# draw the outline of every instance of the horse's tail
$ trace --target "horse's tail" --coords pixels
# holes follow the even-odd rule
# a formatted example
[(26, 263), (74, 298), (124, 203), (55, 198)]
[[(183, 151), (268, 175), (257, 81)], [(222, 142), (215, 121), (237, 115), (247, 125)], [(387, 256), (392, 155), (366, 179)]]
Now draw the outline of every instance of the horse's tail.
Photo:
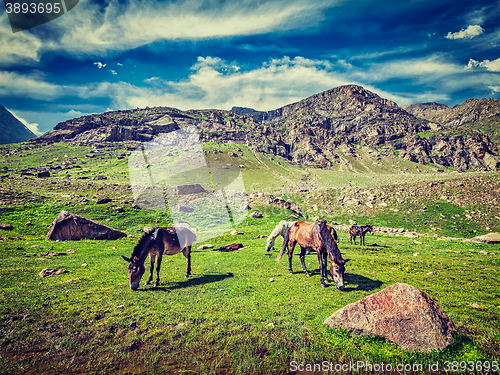
[(279, 262), (284, 254), (286, 250), (289, 240), (289, 233), (290, 229), (288, 229), (285, 233), (285, 235), (283, 239), (283, 244), (281, 249), (276, 259), (278, 263)]
[(334, 239), (334, 240), (338, 242), (338, 236), (336, 230), (332, 227), (334, 226), (330, 226), (331, 233)]

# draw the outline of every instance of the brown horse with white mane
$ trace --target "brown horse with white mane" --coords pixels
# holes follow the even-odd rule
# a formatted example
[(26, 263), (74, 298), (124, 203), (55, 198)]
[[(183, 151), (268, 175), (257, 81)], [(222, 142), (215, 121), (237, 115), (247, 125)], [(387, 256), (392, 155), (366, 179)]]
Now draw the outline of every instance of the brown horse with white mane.
[(306, 277), (310, 276), (305, 264), (305, 254), (307, 250), (314, 250), (317, 254), (320, 268), (321, 282), (321, 286), (325, 287), (325, 281), (330, 282), (327, 275), (327, 256), (330, 260), (330, 273), (337, 289), (344, 290), (344, 281), (345, 263), (350, 259), (344, 260), (339, 249), (328, 228), (325, 221), (314, 223), (299, 221), (289, 228), (285, 236), (281, 250), (277, 257), (278, 262), (284, 254), (288, 243), (290, 248), (288, 252), (289, 262), (289, 272), (293, 275), (292, 264), (292, 259), (294, 247), (298, 243), (301, 248), (300, 258)]
[(145, 272), (145, 268), (144, 263), (148, 255), (150, 256), (150, 274), (146, 284), (150, 284), (153, 278), (154, 265), (156, 256), (158, 257), (158, 261), (156, 269), (156, 274), (155, 287), (159, 286), (159, 276), (162, 258), (163, 255), (174, 255), (180, 252), (187, 258), (187, 264), (186, 277), (189, 277), (191, 270), (191, 247), (196, 238), (195, 234), (188, 229), (183, 227), (158, 227), (149, 232), (144, 234), (136, 245), (130, 258), (122, 256), (125, 261), (129, 262), (128, 270), (130, 286), (131, 290), (137, 290), (142, 276)]

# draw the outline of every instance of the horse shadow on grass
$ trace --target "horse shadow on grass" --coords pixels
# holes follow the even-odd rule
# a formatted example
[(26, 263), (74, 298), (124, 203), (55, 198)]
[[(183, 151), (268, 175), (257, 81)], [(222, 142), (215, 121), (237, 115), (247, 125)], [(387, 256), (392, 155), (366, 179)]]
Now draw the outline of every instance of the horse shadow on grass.
[[(344, 292), (355, 291), (360, 291), (358, 290), (367, 291), (371, 291), (376, 289), (380, 287), (383, 283), (382, 281), (378, 280), (374, 280), (364, 276), (348, 273), (344, 273), (344, 282), (345, 286)], [(351, 285), (357, 285), (357, 288), (349, 286)]]
[(205, 275), (197, 277), (192, 277), (180, 282), (176, 282), (170, 283), (166, 286), (152, 287), (143, 287), (137, 291), (159, 291), (170, 292), (177, 289), (182, 289), (187, 287), (201, 285), (221, 281), (227, 278), (231, 278), (235, 275), (232, 273), (224, 273), (226, 274), (209, 275)]

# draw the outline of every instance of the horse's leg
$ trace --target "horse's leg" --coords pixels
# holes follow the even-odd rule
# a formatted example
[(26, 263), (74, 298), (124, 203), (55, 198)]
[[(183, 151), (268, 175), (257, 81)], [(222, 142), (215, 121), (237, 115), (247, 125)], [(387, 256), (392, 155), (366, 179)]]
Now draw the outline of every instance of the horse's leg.
[(362, 240), (362, 245), (365, 246), (365, 233), (362, 233), (360, 237), (360, 243)]
[(307, 277), (310, 277), (310, 275), (308, 271), (307, 270), (305, 263), (305, 255), (306, 249), (301, 247), (300, 260), (303, 267), (304, 272)]
[(296, 242), (294, 241), (289, 241), (289, 249), (288, 253), (289, 259), (289, 273), (292, 274), (293, 274), (292, 265), (292, 258), (294, 249)]
[(153, 279), (154, 266), (155, 262), (155, 255), (152, 253), (150, 253), (150, 272), (149, 277), (145, 284), (146, 285), (150, 284)]
[(156, 269), (156, 278), (154, 286), (157, 287), (160, 285), (160, 272), (162, 257), (164, 255), (160, 252), (158, 255), (158, 259)]
[(187, 247), (182, 250), (184, 251), (182, 251), (185, 257), (186, 257), (187, 263), (186, 275), (185, 276), (186, 278), (190, 276), (191, 272), (191, 246), (187, 246)]
[(327, 252), (323, 252), (323, 266), (324, 272), (325, 282), (330, 283), (331, 281), (328, 277), (327, 267), (328, 265), (328, 254)]
[(321, 285), (322, 287), (326, 287), (324, 277), (324, 267), (323, 263), (321, 250), (319, 250), (318, 252), (317, 250), (317, 255), (319, 263), (320, 269), (320, 279)]

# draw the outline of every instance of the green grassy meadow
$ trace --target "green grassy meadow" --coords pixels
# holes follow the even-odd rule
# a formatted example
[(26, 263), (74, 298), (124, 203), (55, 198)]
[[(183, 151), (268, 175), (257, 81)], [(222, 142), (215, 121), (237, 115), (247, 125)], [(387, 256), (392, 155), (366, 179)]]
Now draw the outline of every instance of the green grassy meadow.
[[(291, 371), (290, 363), (320, 363), (325, 360), (334, 364), (364, 361), (375, 363), (439, 365), (442, 373), (446, 362), (482, 363), (500, 360), (500, 246), (465, 242), (450, 237), (465, 238), (500, 230), (500, 214), (492, 200), (499, 196), (500, 173), (436, 174), (432, 167), (411, 165), (390, 169), (399, 159), (383, 160), (385, 171), (374, 171), (367, 155), (362, 161), (370, 168), (352, 167), (352, 171), (301, 169), (278, 158), (257, 154), (248, 146), (207, 144), (203, 147), (209, 161), (241, 164), (248, 195), (261, 192), (296, 202), (307, 220), (317, 216), (344, 224), (351, 218), (362, 224), (403, 228), (425, 234), (415, 238), (379, 233), (366, 237), (366, 246), (350, 245), (347, 231), (339, 231), (339, 246), (344, 258), (351, 258), (345, 274), (346, 290), (342, 292), (331, 286), (321, 289), (316, 255), (306, 255), (306, 263), (313, 276), (305, 278), (297, 255), (293, 260), (294, 274), (289, 276), (287, 259), (275, 262), (281, 238), (270, 255), (265, 252), (266, 238), (256, 238), (268, 234), (280, 220), (293, 220), (293, 212), (257, 199), (250, 205), (264, 214), (262, 219), (248, 217), (237, 229), (244, 235), (224, 234), (206, 241), (215, 247), (240, 242), (246, 247), (229, 253), (195, 249), (192, 254), (192, 277), (184, 279), (186, 260), (181, 254), (163, 257), (160, 287), (142, 286), (137, 292), (130, 291), (123, 255), (130, 256), (144, 226), (169, 226), (172, 222), (169, 212), (134, 209), (125, 150), (95, 150), (58, 144), (32, 149), (25, 144), (2, 146), (0, 164), (0, 223), (10, 223), (15, 229), (0, 233), (0, 374), (268, 374), (311, 373)], [(361, 337), (325, 327), (322, 322), (337, 310), (397, 282), (406, 282), (424, 291), (438, 303), (459, 329), (454, 343), (439, 353), (407, 352), (380, 338)], [(62, 209), (99, 221), (129, 235), (117, 241), (45, 241), (48, 227)], [(54, 170), (48, 179), (25, 174), (21, 170), (49, 165), (47, 161), (60, 165), (67, 160), (67, 168)], [(364, 203), (352, 206), (339, 203), (339, 197), (353, 193)], [(62, 268), (69, 272), (42, 279), (38, 274), (44, 268)], [(96, 198), (111, 197), (111, 203), (96, 205)], [(67, 253), (62, 256), (41, 255), (50, 252)]]

